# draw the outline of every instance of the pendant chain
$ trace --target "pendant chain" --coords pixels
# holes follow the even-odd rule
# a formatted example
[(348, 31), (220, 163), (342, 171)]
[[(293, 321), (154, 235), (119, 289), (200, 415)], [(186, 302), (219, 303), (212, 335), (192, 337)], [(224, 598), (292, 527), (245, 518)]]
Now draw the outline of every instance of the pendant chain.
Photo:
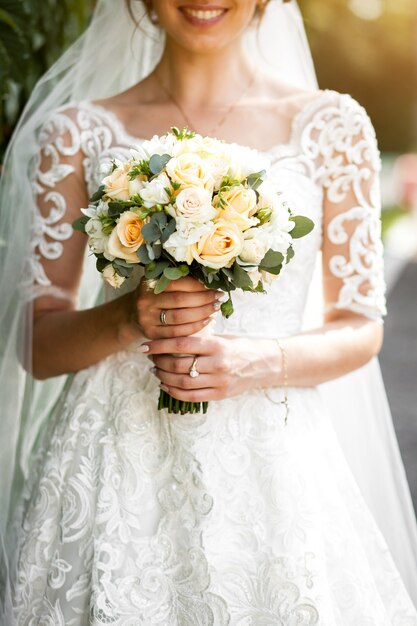
[[(255, 81), (256, 73), (254, 71), (248, 84), (238, 98), (234, 101), (233, 101), (224, 114), (215, 125), (207, 134), (211, 137), (221, 127), (229, 116), (235, 109), (252, 87)], [(190, 120), (189, 116), (179, 102), (163, 83), (156, 70), (154, 73), (159, 85), (165, 94), (177, 108), (186, 123), (188, 129), (195, 132), (198, 132), (194, 123)]]

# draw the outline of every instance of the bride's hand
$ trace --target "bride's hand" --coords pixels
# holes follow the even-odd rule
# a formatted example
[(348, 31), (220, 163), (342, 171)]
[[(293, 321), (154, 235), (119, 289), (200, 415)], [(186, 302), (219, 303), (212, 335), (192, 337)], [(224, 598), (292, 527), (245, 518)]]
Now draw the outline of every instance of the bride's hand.
[[(155, 375), (160, 379), (162, 388), (175, 398), (185, 401), (200, 402), (222, 399), (237, 395), (250, 389), (279, 385), (281, 378), (281, 365), (280, 352), (275, 340), (252, 338), (216, 336), (209, 337), (184, 337), (156, 340), (148, 343), (149, 349), (148, 354), (155, 364)], [(200, 374), (196, 377), (190, 377), (189, 372), (195, 357), (197, 358), (196, 368)], [(192, 355), (190, 356), (172, 356), (176, 353)]]
[(214, 312), (219, 310), (223, 293), (208, 289), (198, 281), (190, 277), (186, 277), (171, 282), (167, 289), (156, 296), (143, 278), (133, 295), (133, 312), (132, 316), (134, 323), (138, 324), (144, 336), (150, 339), (156, 339), (170, 337), (188, 336), (202, 330), (210, 321), (210, 317)]

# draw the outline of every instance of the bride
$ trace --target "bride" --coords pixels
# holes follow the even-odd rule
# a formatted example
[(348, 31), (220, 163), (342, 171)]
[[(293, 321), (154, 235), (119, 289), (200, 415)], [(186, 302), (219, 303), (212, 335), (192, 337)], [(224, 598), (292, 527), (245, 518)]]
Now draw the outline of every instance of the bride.
[[(38, 84), (10, 147), (3, 177), (1, 227), (2, 358), (1, 485), (3, 624), (222, 626), (227, 625), (416, 626), (417, 614), (410, 597), (417, 601), (416, 529), (405, 479), (375, 362), (382, 340), (382, 317), (385, 311), (379, 231), (378, 154), (373, 128), (363, 108), (349, 96), (317, 89), (300, 17), (294, 2), (245, 0), (162, 0), (144, 1), (100, 0), (88, 30)], [(105, 174), (112, 158), (127, 158), (130, 148), (174, 125), (258, 149), (268, 159), (270, 170), (297, 211), (314, 219), (315, 230), (299, 244), (294, 259), (265, 295), (239, 293), (235, 298), (235, 314), (227, 321), (218, 316), (221, 295), (188, 278), (173, 282), (167, 292), (155, 296), (142, 279), (123, 292), (104, 289), (86, 248), (86, 238), (70, 227)], [(182, 401), (211, 401), (207, 415), (171, 415), (156, 408), (160, 386)], [(305, 315), (319, 304), (324, 293), (322, 322), (312, 330), (303, 326)], [(321, 277), (313, 280), (318, 252), (322, 259)], [(199, 333), (213, 319), (215, 333)]]

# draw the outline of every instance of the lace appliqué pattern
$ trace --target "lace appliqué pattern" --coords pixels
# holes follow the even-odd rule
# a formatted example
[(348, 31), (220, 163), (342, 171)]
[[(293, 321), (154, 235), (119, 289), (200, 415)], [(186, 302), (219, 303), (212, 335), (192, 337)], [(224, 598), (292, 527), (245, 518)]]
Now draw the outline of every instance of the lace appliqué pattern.
[[(379, 181), (378, 177), (381, 166), (374, 129), (364, 108), (349, 96), (325, 91), (324, 104), (320, 99), (299, 116), (296, 123), (303, 155), (313, 164), (312, 179), (325, 190), (329, 202), (333, 204), (335, 214), (328, 222), (326, 236), (336, 250), (329, 260), (329, 269), (332, 275), (340, 279), (342, 284), (334, 308), (351, 310), (372, 318), (378, 318), (386, 313), (382, 245), (380, 235), (380, 213), (381, 205)], [(356, 203), (348, 209), (340, 211), (337, 207), (346, 200), (349, 194), (353, 194)], [(349, 225), (354, 231), (349, 235)]]

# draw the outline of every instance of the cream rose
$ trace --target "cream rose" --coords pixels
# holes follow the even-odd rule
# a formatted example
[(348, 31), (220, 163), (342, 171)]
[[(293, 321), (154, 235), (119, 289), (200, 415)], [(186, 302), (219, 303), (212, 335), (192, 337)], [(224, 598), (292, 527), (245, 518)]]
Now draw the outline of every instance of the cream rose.
[(128, 201), (130, 197), (128, 172), (131, 168), (131, 162), (127, 162), (120, 165), (108, 176), (103, 179), (102, 183), (105, 187), (104, 189), (105, 195), (112, 199), (119, 200)]
[(226, 267), (230, 267), (237, 256), (239, 256), (243, 246), (243, 235), (239, 228), (236, 224), (227, 222), (224, 220), (219, 220), (212, 226), (211, 230), (196, 243), (191, 246), (192, 255), (195, 260), (202, 265), (216, 269)]
[(125, 211), (121, 216), (116, 226), (110, 236), (107, 245), (107, 252), (114, 257), (120, 258), (132, 263), (137, 263), (140, 261), (135, 253), (144, 242), (141, 232), (142, 227), (146, 221), (139, 219), (137, 214), (131, 211)]
[(241, 185), (233, 187), (229, 190), (221, 193), (221, 200), (219, 195), (214, 198), (214, 203), (218, 208), (218, 217), (234, 223), (243, 231), (257, 224), (259, 220), (251, 217), (256, 210), (256, 204), (257, 200), (255, 192), (251, 189)]
[(102, 273), (105, 281), (113, 287), (118, 288), (125, 282), (126, 278), (120, 275), (116, 272), (111, 264), (108, 264), (104, 269)]
[(166, 166), (166, 170), (172, 181), (179, 183), (183, 187), (202, 187), (209, 190), (213, 189), (213, 180), (209, 170), (203, 160), (196, 154), (188, 152), (171, 159)]
[(204, 188), (194, 187), (188, 187), (179, 192), (175, 202), (178, 215), (194, 223), (204, 223), (216, 217), (218, 211), (211, 205), (212, 194)]

